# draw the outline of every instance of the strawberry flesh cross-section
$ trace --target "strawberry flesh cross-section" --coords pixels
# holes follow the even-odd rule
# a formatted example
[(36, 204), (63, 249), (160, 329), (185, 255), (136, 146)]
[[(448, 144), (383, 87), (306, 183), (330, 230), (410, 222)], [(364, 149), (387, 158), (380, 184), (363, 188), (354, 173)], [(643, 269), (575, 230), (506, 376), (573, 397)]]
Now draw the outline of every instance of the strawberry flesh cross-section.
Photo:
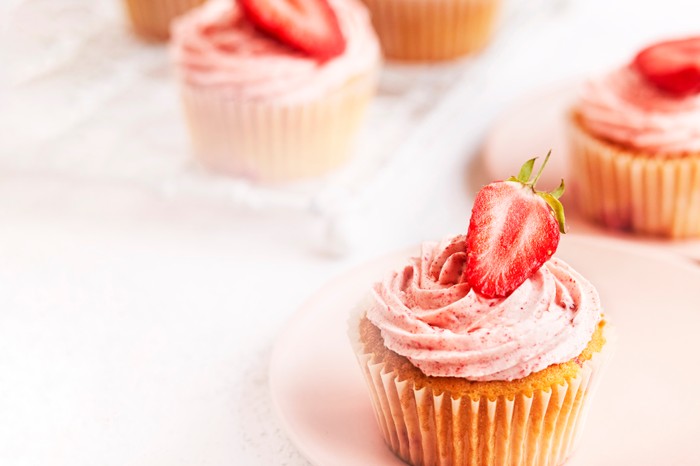
[(239, 4), (246, 16), (259, 30), (277, 40), (320, 61), (327, 61), (343, 53), (346, 47), (346, 42), (341, 30), (337, 17), (334, 11), (326, 0), (239, 0)]
[(564, 192), (564, 183), (551, 193), (535, 191), (535, 184), (548, 160), (549, 153), (534, 181), (529, 181), (535, 159), (527, 161), (517, 176), (504, 181), (491, 183), (480, 190), (475, 200), (467, 236), (467, 264), (464, 270), (464, 279), (478, 292), (488, 297), (504, 297), (516, 289), (538, 270), (557, 250), (561, 232), (565, 231), (564, 209), (558, 199)]
[(632, 65), (646, 80), (661, 90), (673, 96), (681, 98), (700, 93), (700, 36), (686, 39), (662, 42), (646, 48), (637, 54)]

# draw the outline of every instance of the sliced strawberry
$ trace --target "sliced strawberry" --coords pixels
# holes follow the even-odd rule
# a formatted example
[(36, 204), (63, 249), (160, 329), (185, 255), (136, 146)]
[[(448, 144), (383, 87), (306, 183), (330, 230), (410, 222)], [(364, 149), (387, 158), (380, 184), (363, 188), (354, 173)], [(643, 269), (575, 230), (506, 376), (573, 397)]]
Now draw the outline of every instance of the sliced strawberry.
[(467, 236), (467, 265), (464, 272), (466, 281), (478, 292), (488, 297), (505, 297), (516, 289), (545, 263), (556, 252), (561, 232), (565, 232), (563, 207), (558, 199), (564, 192), (564, 180), (558, 188), (550, 193), (536, 191), (534, 186), (549, 158), (549, 153), (535, 179), (529, 181), (535, 159), (526, 162), (517, 177), (512, 177), (505, 181), (491, 183), (480, 190), (475, 200)]
[(240, 5), (248, 18), (259, 29), (278, 40), (292, 47), (318, 59), (324, 61), (339, 55), (345, 50), (346, 43), (340, 28), (337, 16), (326, 0), (239, 0)]
[(651, 46), (641, 51), (634, 59), (633, 66), (651, 83), (660, 89), (675, 96), (682, 97), (700, 93), (700, 36), (686, 39), (662, 42)]

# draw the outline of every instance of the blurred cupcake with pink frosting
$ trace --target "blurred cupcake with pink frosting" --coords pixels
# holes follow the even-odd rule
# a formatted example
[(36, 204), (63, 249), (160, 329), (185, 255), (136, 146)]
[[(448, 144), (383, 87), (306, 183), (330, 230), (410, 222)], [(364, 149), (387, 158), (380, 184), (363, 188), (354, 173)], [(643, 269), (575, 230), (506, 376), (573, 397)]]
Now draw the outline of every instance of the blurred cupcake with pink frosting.
[(632, 62), (603, 76), (589, 80), (581, 90), (580, 96), (570, 116), (571, 166), (579, 207), (584, 215), (597, 222), (609, 227), (646, 235), (670, 238), (700, 237), (700, 37), (656, 43), (638, 53)]
[(194, 10), (174, 22), (172, 29), (172, 55), (176, 67), (195, 156), (206, 167), (218, 172), (265, 182), (279, 182), (321, 175), (342, 164), (349, 156), (368, 103), (374, 94), (380, 59), (379, 45), (365, 8), (356, 0), (307, 0), (292, 2), (285, 0), (213, 0)]

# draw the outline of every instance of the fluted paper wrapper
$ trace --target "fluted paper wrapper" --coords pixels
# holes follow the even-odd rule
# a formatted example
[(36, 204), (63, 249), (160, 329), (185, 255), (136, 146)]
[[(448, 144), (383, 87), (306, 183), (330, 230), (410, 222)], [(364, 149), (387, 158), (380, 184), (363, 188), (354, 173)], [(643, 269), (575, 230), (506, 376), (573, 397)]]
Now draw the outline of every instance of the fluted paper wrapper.
[(500, 397), (494, 400), (483, 398), (474, 400), (467, 396), (455, 397), (449, 393), (433, 393), (430, 388), (417, 389), (410, 380), (399, 380), (396, 373), (388, 370), (382, 362), (375, 361), (373, 355), (365, 352), (358, 336), (351, 332), (358, 361), (364, 374), (379, 427), (386, 443), (397, 456), (410, 464), (418, 466), (502, 466), (560, 466), (571, 454), (575, 448), (602, 370), (610, 354), (612, 342), (610, 330), (606, 328), (605, 335), (607, 341), (602, 352), (596, 353), (591, 360), (584, 362), (578, 376), (563, 385), (555, 385), (546, 390), (520, 394), (512, 398)]
[(374, 27), (379, 37), (385, 57), (392, 59), (412, 61), (434, 61), (451, 59), (481, 50), (491, 38), (500, 6), (500, 0), (362, 0), (370, 11)]
[(222, 90), (198, 88), (187, 84), (182, 85), (182, 96), (195, 156), (207, 167), (213, 170), (256, 180), (277, 182), (310, 177), (323, 174), (342, 164), (349, 156), (368, 104), (376, 89), (376, 75), (373, 71), (350, 80), (340, 88), (327, 95), (301, 103), (285, 104), (251, 100), (247, 101), (229, 97)]
[(204, 2), (206, 0), (125, 0), (125, 5), (127, 13), (135, 32), (141, 36), (153, 40), (167, 40), (169, 36), (169, 32), (170, 24), (172, 20)]
[(571, 117), (569, 132), (571, 159), (571, 170), (570, 176), (579, 208), (585, 216), (608, 227), (654, 236), (677, 239), (700, 236), (700, 153), (692, 153), (675, 156), (651, 155), (620, 147), (601, 140), (590, 134), (576, 121), (575, 117)]

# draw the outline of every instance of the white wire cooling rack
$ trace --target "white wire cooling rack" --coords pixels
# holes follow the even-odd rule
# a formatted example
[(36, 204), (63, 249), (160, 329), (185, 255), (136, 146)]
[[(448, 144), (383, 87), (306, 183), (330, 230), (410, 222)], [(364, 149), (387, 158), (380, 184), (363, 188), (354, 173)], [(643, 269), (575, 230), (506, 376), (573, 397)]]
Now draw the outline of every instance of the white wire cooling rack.
[(322, 220), (326, 225), (324, 240), (330, 248), (339, 249), (352, 239), (357, 217), (372, 209), (388, 185), (410, 198), (412, 182), (437, 182), (425, 173), (434, 172), (435, 160), (422, 153), (428, 142), (452, 115), (443, 108), (447, 101), (457, 99), (477, 104), (492, 60), (504, 46), (517, 39), (517, 31), (548, 15), (556, 14), (563, 0), (541, 0), (537, 2), (507, 1), (501, 29), (509, 29), (509, 35), (499, 35), (488, 52), (472, 59), (434, 66), (387, 65), (382, 75), (379, 93), (373, 102), (353, 160), (337, 172), (315, 181), (278, 186), (259, 186), (246, 181), (216, 176), (201, 169), (190, 159), (188, 142), (165, 46), (140, 42), (126, 27), (118, 0), (11, 0), (5, 6), (0, 62), (7, 64), (0, 75), (0, 129), (0, 169), (46, 175), (69, 176), (73, 179), (137, 186), (170, 198), (193, 197), (229, 202), (239, 208), (263, 210), (288, 209)]

